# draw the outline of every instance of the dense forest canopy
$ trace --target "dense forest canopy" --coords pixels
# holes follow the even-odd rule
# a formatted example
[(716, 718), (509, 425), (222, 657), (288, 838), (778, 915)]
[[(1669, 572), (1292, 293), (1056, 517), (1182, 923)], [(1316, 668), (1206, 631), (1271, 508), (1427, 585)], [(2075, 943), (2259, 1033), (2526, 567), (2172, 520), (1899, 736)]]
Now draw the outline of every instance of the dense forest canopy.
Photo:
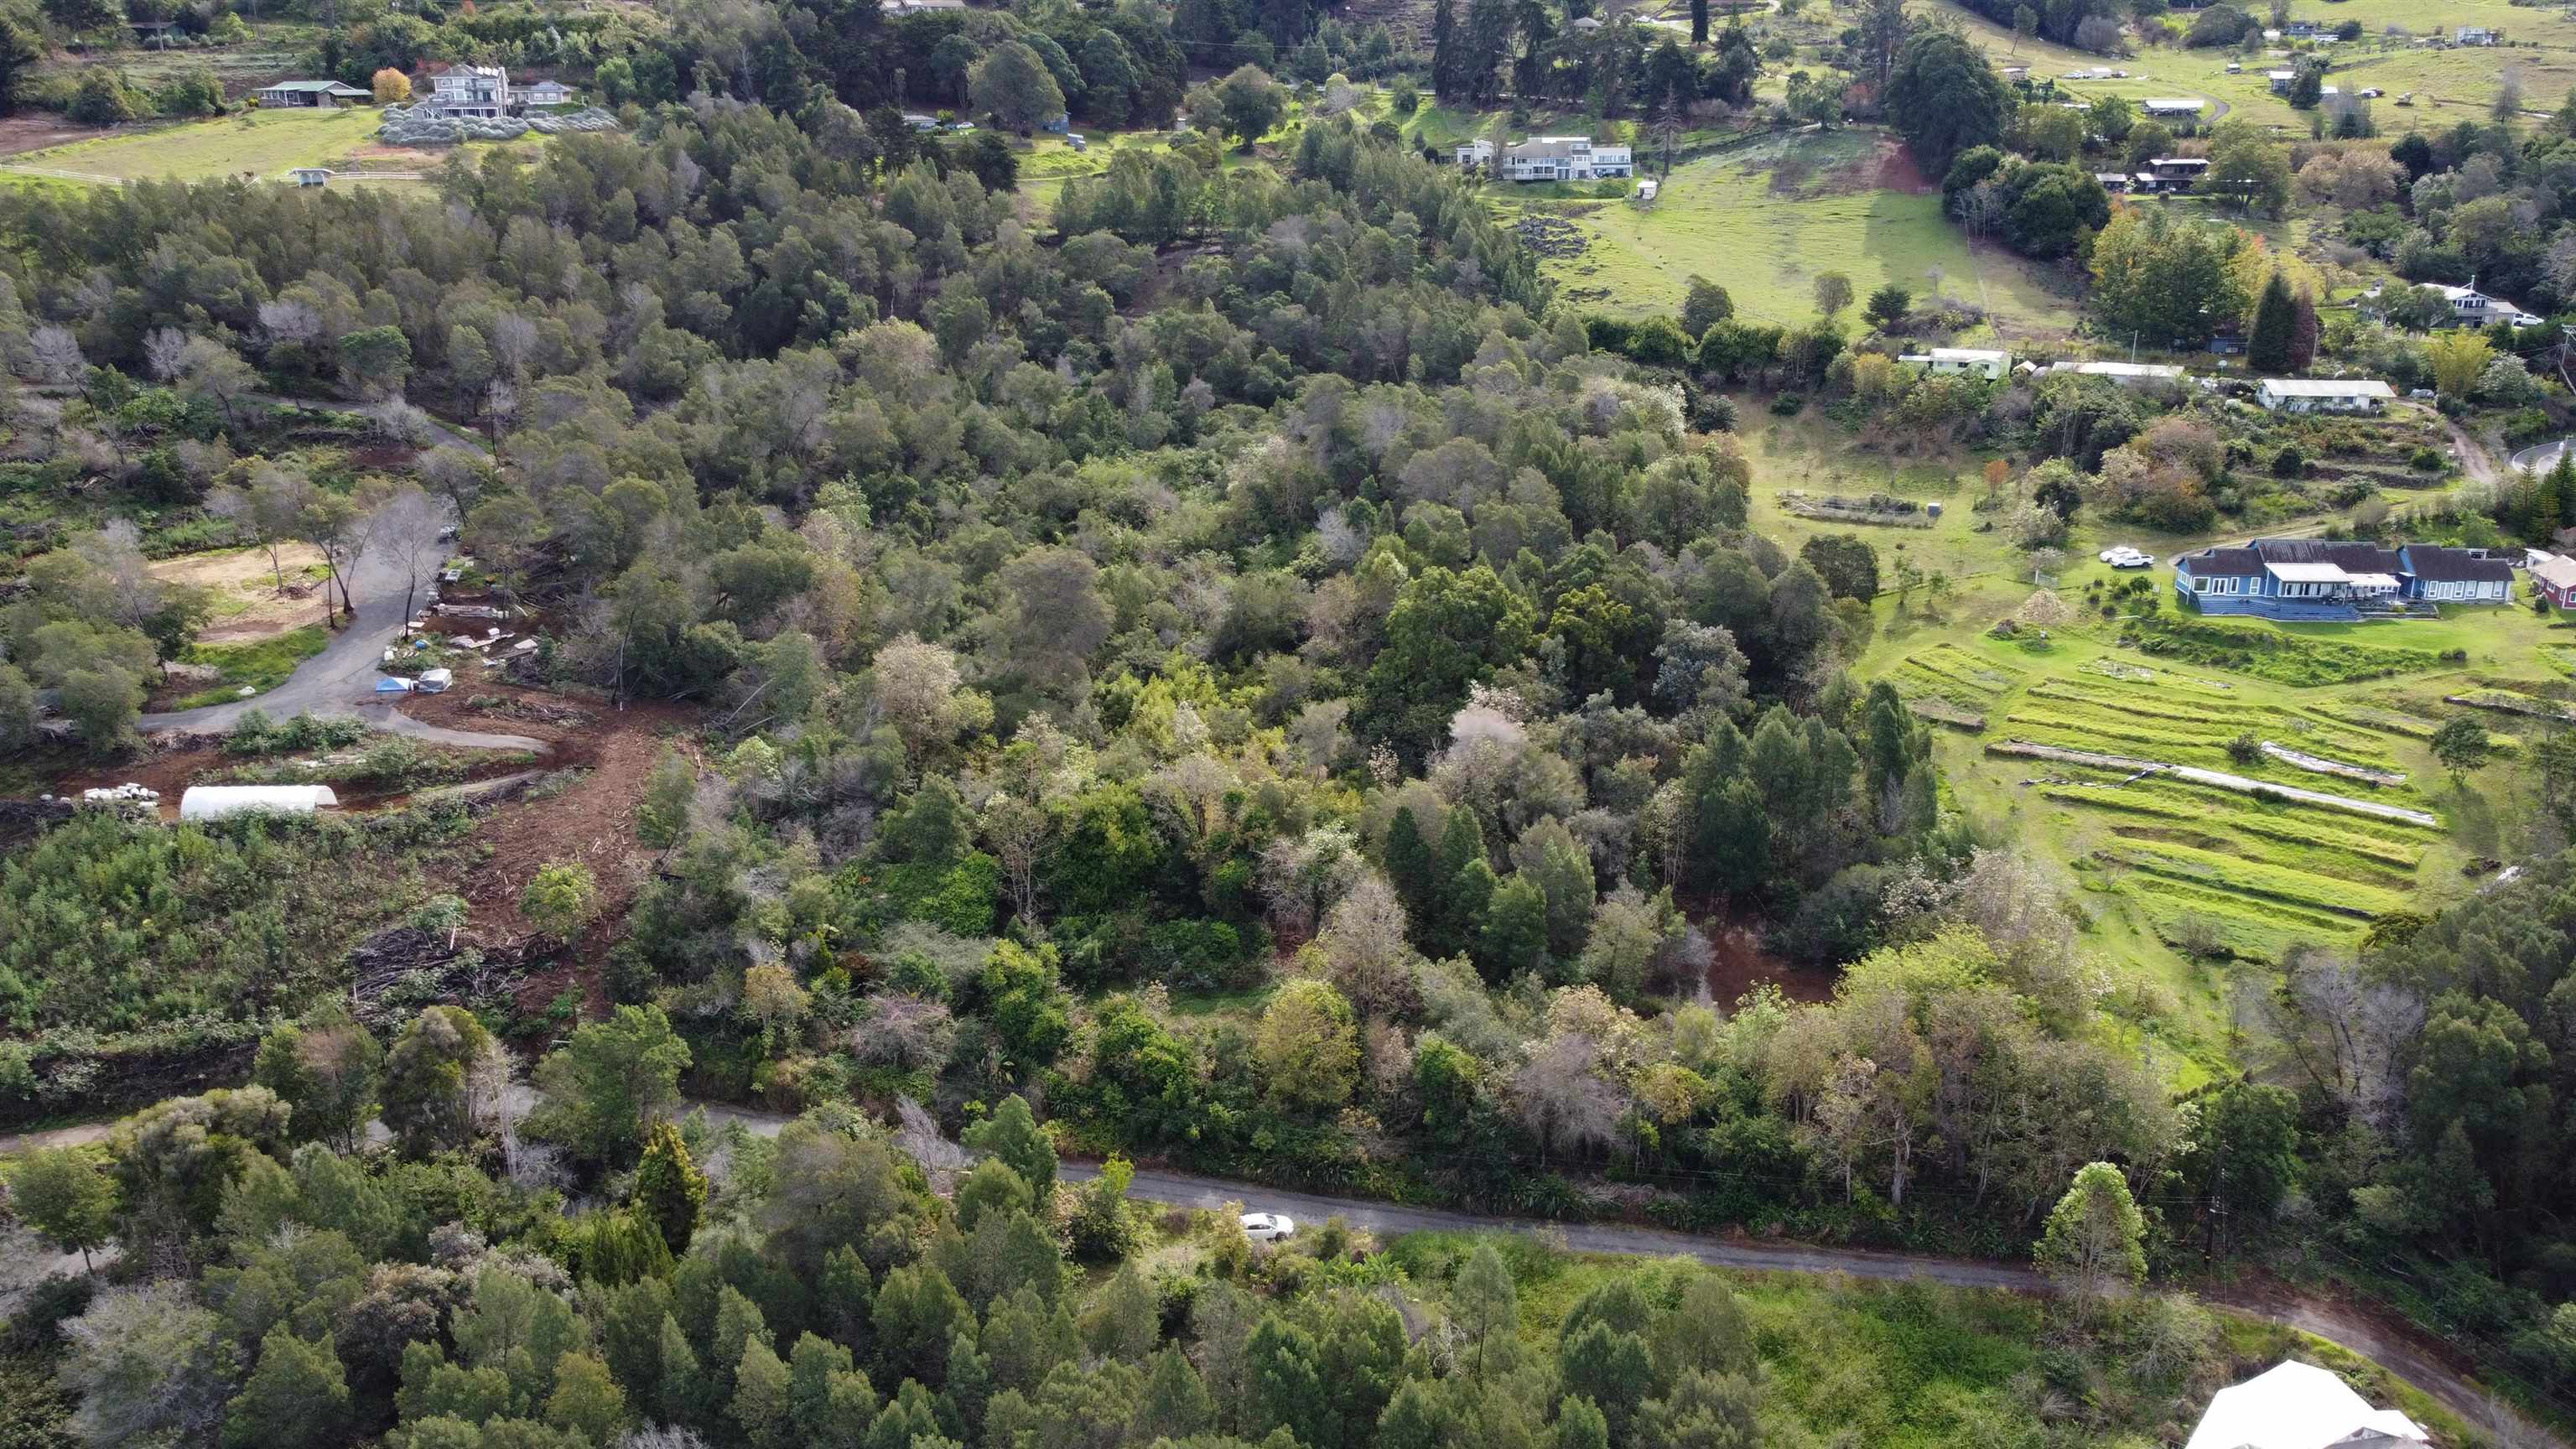
[[(2576, 1274), (2564, 1240), (2576, 902), (2565, 857), (2436, 914), (2383, 916), (2358, 947), (2204, 964), (2236, 993), (2231, 1055), (2181, 1059), (2169, 998), (2112, 971), (2074, 875), (1976, 827), (1908, 699), (1855, 675), (1882, 591), (1938, 601), (1955, 581), (1849, 532), (1765, 538), (1732, 390), (1883, 437), (1994, 453), (1980, 514), (2036, 567), (2081, 511), (2192, 535), (2299, 475), (2298, 444), (2242, 445), (2228, 402), (2077, 377), (1930, 376), (1890, 355), (1939, 299), (1819, 283), (1812, 321), (1765, 322), (1699, 278), (1676, 319), (1577, 308), (1479, 187), (1380, 119), (1287, 113), (1276, 80), (1393, 73), (1394, 39), (1302, 3), (938, 10), (672, 5), (659, 29), (386, 13), (328, 31), (317, 62), (343, 78), (506, 44), (587, 63), (629, 128), (450, 163), (431, 195), (229, 182), (0, 190), (0, 384), (15, 431), (1, 466), (24, 563), (0, 615), (0, 743), (31, 746), (41, 710), (111, 758), (212, 605), (146, 565), (183, 547), (314, 548), (335, 624), (359, 558), (400, 555), (417, 585), (457, 551), (545, 636), (522, 680), (677, 720), (617, 833), (646, 861), (599, 933), (600, 882), (559, 861), (512, 885), (528, 939), (352, 987), (351, 950), (458, 940), (477, 814), (458, 800), (335, 820), (153, 823), (100, 812), (50, 828), (0, 861), (0, 1104), (14, 1117), (134, 1105), (102, 1144), (26, 1154), (7, 1170), (13, 1212), (65, 1252), (107, 1260), (35, 1290), (0, 1343), (0, 1443), (762, 1448), (1818, 1445), (1903, 1439), (1791, 1364), (1817, 1331), (1691, 1267), (1571, 1268), (1544, 1251), (1371, 1242), (1336, 1223), (1256, 1246), (1231, 1213), (1158, 1219), (1124, 1199), (1129, 1159), (1354, 1195), (2039, 1260), (2068, 1294), (2010, 1325), (2045, 1344), (1980, 1397), (1908, 1409), (1922, 1442), (2143, 1444), (2218, 1378), (2225, 1337), (2198, 1307), (2120, 1285), (2267, 1250), (2414, 1287), (2544, 1394), (2576, 1383)], [(2268, 359), (2365, 358), (2458, 397), (2536, 384), (2526, 368), (2355, 317), (2320, 325), (2311, 277), (2249, 226), (2293, 195), (2276, 139), (2221, 125), (2211, 218), (2115, 206), (2086, 157), (2096, 117), (2053, 124), (2003, 84), (1980, 46), (1889, 2), (1832, 41), (1853, 83), (1795, 82), (1783, 121), (1883, 113), (1968, 231), (2087, 279), (2097, 325), (2193, 346), (2244, 319)], [(2559, 121), (2525, 137), (2477, 123), (2300, 171), (2416, 281), (2476, 273), (2563, 298)], [(1429, 88), (1456, 105), (1555, 102), (1654, 127), (1754, 102), (1755, 30), (1581, 25), (1547, 5), (1436, 0)], [(1195, 124), (1033, 199), (1012, 140), (1066, 112), (1096, 126)], [(215, 748), (239, 769), (331, 740), (320, 721), (247, 719)], [(2109, 8), (2057, 4), (1990, 18), (2097, 49)], [(2576, 514), (2576, 472), (2496, 505), (2539, 536)], [(1812, 989), (1722, 989), (1721, 946)], [(2536, 731), (2527, 757), (2559, 805), (2576, 749)], [(708, 1125), (689, 1100), (758, 1104), (776, 1137)], [(1943, 1308), (1900, 1296), (1875, 1331), (1917, 1344)], [(999, 122), (984, 132), (916, 129), (918, 106)], [(528, 965), (561, 971), (542, 1010), (514, 994)], [(1077, 1185), (1057, 1151), (1107, 1160)]]

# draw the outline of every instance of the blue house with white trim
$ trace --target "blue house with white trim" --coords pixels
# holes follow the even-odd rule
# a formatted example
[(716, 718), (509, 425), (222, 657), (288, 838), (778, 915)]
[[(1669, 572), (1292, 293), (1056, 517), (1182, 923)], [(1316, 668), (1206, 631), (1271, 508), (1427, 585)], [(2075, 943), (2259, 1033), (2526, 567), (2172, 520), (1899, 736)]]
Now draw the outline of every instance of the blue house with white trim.
[(2510, 563), (2485, 551), (2414, 543), (2390, 549), (2367, 543), (2304, 539), (2259, 539), (2242, 546), (2206, 548), (2176, 559), (2176, 594), (2204, 614), (2249, 615), (2287, 622), (2352, 622), (2367, 617), (2422, 612), (2418, 605), (2510, 603), (2513, 573)]

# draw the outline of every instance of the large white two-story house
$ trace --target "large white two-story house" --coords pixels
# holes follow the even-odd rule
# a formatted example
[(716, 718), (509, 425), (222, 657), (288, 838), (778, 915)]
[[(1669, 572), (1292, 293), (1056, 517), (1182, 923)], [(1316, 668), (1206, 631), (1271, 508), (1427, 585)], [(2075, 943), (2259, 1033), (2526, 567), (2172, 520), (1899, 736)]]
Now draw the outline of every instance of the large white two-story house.
[(2520, 327), (2541, 325), (2543, 319), (2528, 313), (2508, 300), (2479, 291), (2473, 283), (2467, 286), (2435, 284), (2433, 289), (2441, 294), (2450, 306), (2452, 325), (2482, 327), (2501, 321)]
[(1627, 145), (1597, 144), (1589, 136), (1541, 136), (1504, 146), (1498, 156), (1492, 141), (1481, 139), (1457, 146), (1454, 159), (1460, 167), (1488, 167), (1500, 178), (1517, 182), (1574, 181), (1627, 177), (1633, 174), (1632, 149)]
[(432, 77), (432, 92), (423, 109), (445, 116), (495, 118), (508, 114), (514, 100), (506, 72), (502, 67), (457, 65)]

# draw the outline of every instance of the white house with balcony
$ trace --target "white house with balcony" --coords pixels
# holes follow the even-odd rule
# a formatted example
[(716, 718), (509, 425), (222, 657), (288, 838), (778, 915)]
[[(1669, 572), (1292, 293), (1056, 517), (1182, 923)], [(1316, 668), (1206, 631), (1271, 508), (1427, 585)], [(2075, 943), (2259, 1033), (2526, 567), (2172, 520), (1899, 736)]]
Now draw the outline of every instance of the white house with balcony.
[(2471, 286), (2435, 285), (2433, 289), (2442, 295), (2450, 307), (2450, 323), (2454, 325), (2483, 327), (2499, 321), (2519, 327), (2541, 325), (2543, 319), (2528, 313), (2515, 304), (2477, 289), (2473, 280)]
[(504, 67), (458, 65), (434, 76), (426, 108), (442, 116), (496, 118), (508, 113), (514, 98)]
[(1498, 177), (1516, 182), (1575, 181), (1630, 177), (1633, 173), (1632, 149), (1625, 145), (1597, 144), (1588, 136), (1541, 136), (1504, 146), (1499, 153), (1489, 139), (1460, 144), (1454, 151), (1456, 163), (1462, 167), (1488, 167)]

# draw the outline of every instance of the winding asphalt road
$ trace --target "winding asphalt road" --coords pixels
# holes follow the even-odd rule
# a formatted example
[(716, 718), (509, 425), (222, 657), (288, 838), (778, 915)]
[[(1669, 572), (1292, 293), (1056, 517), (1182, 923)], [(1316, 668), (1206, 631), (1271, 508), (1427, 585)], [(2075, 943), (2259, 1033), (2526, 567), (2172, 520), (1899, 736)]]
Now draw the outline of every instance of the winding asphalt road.
[[(1206, 1210), (1239, 1203), (1315, 1225), (1333, 1217), (1384, 1237), (1425, 1230), (1551, 1234), (1574, 1252), (1689, 1260), (1728, 1269), (1850, 1276), (1878, 1280), (1918, 1280), (1965, 1288), (2035, 1293), (2051, 1292), (2048, 1282), (2027, 1266), (1793, 1243), (1759, 1243), (1620, 1224), (1539, 1222), (1318, 1195), (1141, 1168), (1128, 1185), (1130, 1198)], [(2563, 1441), (2529, 1424), (2420, 1343), (2368, 1315), (2332, 1302), (2225, 1287), (2195, 1289), (2205, 1302), (2332, 1341), (2398, 1374), (2473, 1426), (2511, 1433), (2505, 1444), (2564, 1447)], [(1059, 1176), (1079, 1183), (1098, 1177), (1095, 1166), (1065, 1162)]]
[[(1575, 1252), (1651, 1258), (1681, 1257), (1725, 1269), (1847, 1276), (1884, 1281), (1920, 1280), (1954, 1287), (2034, 1293), (2051, 1291), (2047, 1281), (2028, 1267), (2013, 1264), (1793, 1243), (1761, 1243), (1620, 1224), (1541, 1222), (1330, 1196), (1140, 1167), (1129, 1182), (1129, 1198), (1187, 1208), (1220, 1209), (1232, 1203), (1283, 1213), (1312, 1227), (1334, 1217), (1384, 1238), (1419, 1231), (1547, 1233)], [(2395, 1330), (2382, 1320), (2331, 1301), (2224, 1286), (2197, 1288), (2202, 1300), (2249, 1317), (2290, 1327), (2339, 1344), (2402, 1377), (2471, 1425), (2487, 1430), (2506, 1445), (2567, 1449), (2563, 1440), (2527, 1423), (2415, 1337)], [(692, 1101), (714, 1128), (738, 1125), (755, 1136), (774, 1137), (793, 1116), (711, 1101)], [(103, 1141), (109, 1125), (101, 1123), (0, 1138), (0, 1158), (33, 1147)], [(522, 1082), (509, 1089), (509, 1110), (523, 1117), (538, 1101), (533, 1089)], [(1058, 1173), (1066, 1182), (1090, 1182), (1100, 1175), (1095, 1165), (1064, 1161)]]

